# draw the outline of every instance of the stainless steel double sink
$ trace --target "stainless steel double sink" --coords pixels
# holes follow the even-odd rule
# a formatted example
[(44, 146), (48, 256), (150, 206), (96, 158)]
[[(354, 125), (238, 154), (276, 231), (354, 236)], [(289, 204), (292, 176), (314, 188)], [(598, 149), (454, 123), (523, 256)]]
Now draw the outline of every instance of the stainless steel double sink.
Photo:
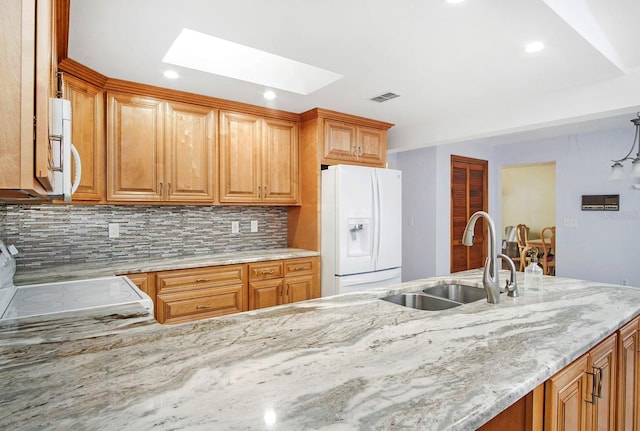
[(417, 292), (402, 293), (382, 298), (380, 299), (390, 302), (415, 309), (437, 311), (451, 308), (486, 298), (486, 294), (485, 289), (473, 286), (455, 283), (449, 284), (440, 284), (435, 286), (427, 287)]

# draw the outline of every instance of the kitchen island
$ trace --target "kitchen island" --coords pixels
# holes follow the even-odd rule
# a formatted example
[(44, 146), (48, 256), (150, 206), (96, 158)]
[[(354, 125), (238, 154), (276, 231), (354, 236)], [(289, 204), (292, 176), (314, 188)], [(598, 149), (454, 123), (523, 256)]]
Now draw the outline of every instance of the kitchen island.
[(418, 311), (377, 299), (384, 296), (446, 281), (465, 280), (481, 285), (478, 270), (452, 276), (422, 280), (362, 292), (335, 296), (180, 325), (161, 326), (132, 306), (81, 314), (70, 313), (55, 320), (39, 318), (0, 322), (0, 377), (4, 388), (0, 396), (0, 429), (146, 430), (151, 429), (227, 430), (384, 429), (472, 430), (487, 422), (640, 313), (640, 289), (545, 276), (543, 294), (511, 298), (501, 294), (501, 304), (489, 304), (483, 300), (442, 311)]

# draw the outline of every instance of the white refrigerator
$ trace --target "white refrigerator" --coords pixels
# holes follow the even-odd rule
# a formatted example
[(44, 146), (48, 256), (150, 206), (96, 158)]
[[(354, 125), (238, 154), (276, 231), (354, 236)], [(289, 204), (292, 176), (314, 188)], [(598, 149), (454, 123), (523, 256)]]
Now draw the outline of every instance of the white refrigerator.
[(349, 292), (401, 282), (401, 205), (401, 171), (396, 170), (345, 165), (336, 165), (322, 171), (321, 245), (322, 271), (321, 291), (323, 296)]

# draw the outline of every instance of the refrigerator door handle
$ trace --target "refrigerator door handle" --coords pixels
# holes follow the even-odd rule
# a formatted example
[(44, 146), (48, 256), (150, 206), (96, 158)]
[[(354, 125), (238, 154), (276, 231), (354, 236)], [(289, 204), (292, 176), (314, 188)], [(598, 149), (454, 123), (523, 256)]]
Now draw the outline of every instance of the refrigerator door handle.
[(380, 219), (381, 215), (381, 201), (379, 181), (376, 171), (374, 169), (371, 174), (373, 197), (373, 249), (372, 258), (375, 270), (378, 266), (379, 249), (380, 245), (380, 235), (381, 223)]

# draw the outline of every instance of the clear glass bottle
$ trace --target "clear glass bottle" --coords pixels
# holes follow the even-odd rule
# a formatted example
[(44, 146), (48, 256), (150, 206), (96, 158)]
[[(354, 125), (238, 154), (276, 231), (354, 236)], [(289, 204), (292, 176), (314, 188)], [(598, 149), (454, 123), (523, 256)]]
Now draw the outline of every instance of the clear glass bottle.
[(531, 252), (531, 259), (529, 265), (525, 269), (525, 277), (524, 286), (526, 291), (531, 292), (536, 292), (542, 290), (542, 277), (543, 269), (538, 265), (537, 254), (537, 249), (533, 249)]

